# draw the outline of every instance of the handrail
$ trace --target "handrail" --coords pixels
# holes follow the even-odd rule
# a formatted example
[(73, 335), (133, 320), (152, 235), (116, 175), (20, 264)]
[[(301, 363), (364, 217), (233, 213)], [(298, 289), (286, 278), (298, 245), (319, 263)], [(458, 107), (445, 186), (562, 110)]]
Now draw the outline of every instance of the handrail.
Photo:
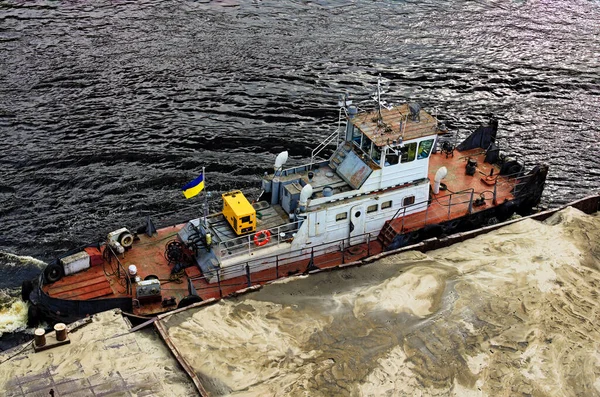
[(120, 280), (121, 277), (120, 272), (122, 271), (124, 275), (124, 277), (126, 281), (126, 291), (127, 295), (132, 293), (131, 281), (128, 275), (120, 261), (117, 255), (109, 244), (107, 244), (107, 246), (110, 250), (112, 254), (115, 258), (117, 262), (117, 276)]
[[(222, 288), (238, 285), (249, 286), (277, 279), (282, 276), (279, 271), (279, 267), (308, 260), (306, 271), (311, 270), (315, 256), (320, 256), (321, 260), (318, 265), (334, 261), (339, 261), (339, 258), (326, 260), (322, 253), (342, 252), (342, 264), (345, 263), (345, 253), (347, 248), (367, 243), (366, 254), (360, 259), (370, 256), (370, 244), (372, 237), (377, 238), (382, 230), (364, 233), (354, 236), (349, 236), (312, 247), (305, 247), (286, 252), (246, 261), (224, 269), (214, 268), (218, 285), (210, 285), (203, 288), (219, 288), (219, 294), (223, 296)], [(471, 214), (474, 203), (475, 189), (471, 188), (457, 192), (453, 192), (439, 197), (433, 198), (442, 206), (448, 206), (448, 219), (450, 219), (451, 209), (456, 206), (464, 206)], [(515, 190), (522, 186), (532, 174), (517, 173), (509, 175), (497, 175), (497, 185), (509, 184), (513, 186)], [(425, 205), (425, 225), (418, 224), (421, 227), (427, 225), (427, 218), (430, 210), (429, 199), (399, 209), (391, 219), (395, 219), (401, 212), (405, 215), (412, 208)], [(264, 279), (251, 278), (258, 277), (260, 271), (268, 267), (275, 267), (275, 275), (268, 276)], [(222, 280), (228, 277), (233, 280), (242, 277), (243, 281), (229, 282)], [(251, 244), (251, 237), (246, 236), (242, 245)], [(403, 216), (403, 223), (400, 235), (406, 232)], [(361, 241), (350, 246), (349, 242), (357, 239)], [(287, 230), (288, 234), (298, 230), (294, 226), (293, 230)], [(490, 190), (486, 190), (480, 193), (493, 193), (490, 186)], [(196, 280), (206, 277), (202, 275), (192, 279)], [(244, 254), (247, 252), (244, 248), (239, 254)], [(281, 226), (288, 227), (294, 223)], [(439, 223), (439, 216), (435, 220)], [(270, 230), (279, 230), (279, 228), (274, 228)], [(493, 198), (484, 198), (489, 201)], [(468, 197), (461, 198), (460, 195)], [(269, 243), (274, 244), (275, 240)], [(358, 255), (353, 255), (354, 259)]]
[(310, 163), (311, 169), (316, 156), (328, 146), (332, 143), (335, 138), (336, 140), (336, 146), (339, 146), (340, 136), (341, 131), (343, 131), (342, 124), (342, 112), (345, 112), (345, 108), (341, 107), (339, 111), (338, 126), (333, 133), (328, 136), (315, 148), (311, 152), (311, 158)]
[(315, 157), (335, 140), (339, 141), (339, 139), (340, 129), (336, 129), (336, 130), (323, 140), (316, 148), (312, 150), (311, 155), (310, 165), (314, 164)]
[[(289, 264), (302, 259), (306, 259), (313, 255), (317, 255), (329, 248), (337, 246), (343, 251), (351, 246), (346, 244), (347, 240), (352, 239), (366, 239), (367, 242), (370, 242), (372, 237), (377, 237), (380, 231), (379, 230), (375, 232), (367, 232), (355, 236), (351, 236), (321, 244), (313, 247), (300, 248), (286, 253), (286, 257), (281, 259), (281, 253), (244, 262), (251, 274), (253, 269), (263, 266), (267, 263), (274, 262), (279, 266)], [(227, 268), (224, 270), (220, 269), (216, 269), (218, 280), (222, 280), (224, 276), (231, 274), (239, 271), (239, 267), (235, 266), (235, 269)], [(198, 276), (191, 279), (194, 280), (203, 278), (205, 276)]]
[[(254, 234), (251, 234), (230, 240), (219, 242), (217, 248), (217, 256), (221, 258), (223, 249), (228, 252), (228, 257), (231, 257), (251, 253), (254, 246), (253, 238)], [(269, 229), (265, 229), (271, 234), (271, 239), (266, 245), (280, 244), (282, 242), (292, 237), (291, 235), (299, 230), (303, 220), (300, 220)]]
[[(464, 202), (461, 202), (452, 204), (452, 196), (455, 196), (465, 194), (470, 194), (472, 198), (474, 192), (474, 188), (470, 188), (464, 190), (447, 194), (443, 196), (433, 198), (441, 205), (446, 205), (439, 202), (440, 199), (443, 199), (448, 197), (449, 203), (448, 205), (449, 207), (453, 205), (464, 204)], [(407, 209), (419, 206), (421, 206), (426, 203), (429, 204), (430, 199), (411, 204), (398, 209), (396, 213), (388, 220), (391, 221), (396, 219), (401, 211), (403, 211), (403, 217), (406, 215)], [(428, 213), (429, 209), (429, 205), (427, 205), (426, 214), (425, 218), (427, 218)], [(472, 199), (468, 202), (472, 203)]]
[[(451, 193), (441, 196), (432, 198), (441, 206), (446, 206), (448, 209), (446, 220), (451, 220), (452, 208), (456, 208), (456, 206), (465, 206), (469, 214), (473, 213), (474, 202), (476, 191), (472, 188), (460, 191)], [(528, 181), (532, 176), (532, 174), (523, 174), (522, 171), (507, 175), (498, 175), (493, 187), (490, 186), (490, 190), (485, 190), (477, 193), (481, 195), (491, 192), (492, 198), (483, 198), (486, 200), (492, 200), (495, 206), (497, 203), (497, 188), (504, 186), (511, 186), (513, 196), (517, 196), (521, 187), (527, 185)], [(405, 233), (406, 229), (405, 224), (405, 219), (406, 215), (411, 213), (410, 209), (420, 206), (427, 205), (425, 213), (423, 227), (428, 225), (428, 220), (430, 213), (429, 199), (400, 208), (397, 211), (388, 223), (402, 215), (402, 223), (400, 233)], [(461, 196), (467, 195), (469, 199), (457, 199)], [(435, 221), (439, 222), (439, 215)]]

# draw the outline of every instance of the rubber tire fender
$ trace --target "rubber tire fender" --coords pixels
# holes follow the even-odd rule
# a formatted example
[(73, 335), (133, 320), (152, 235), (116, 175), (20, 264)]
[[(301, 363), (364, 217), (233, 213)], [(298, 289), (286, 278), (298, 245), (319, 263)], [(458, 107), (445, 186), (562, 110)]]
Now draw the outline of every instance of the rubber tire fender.
[(21, 291), (21, 298), (24, 302), (28, 302), (29, 300), (30, 295), (34, 288), (33, 285), (32, 281), (28, 280), (26, 280), (22, 282)]
[(53, 283), (60, 280), (63, 276), (64, 274), (64, 270), (62, 266), (58, 263), (53, 263), (49, 265), (44, 269), (44, 274), (45, 278), (48, 283)]
[(195, 303), (201, 302), (203, 301), (201, 297), (199, 296), (192, 295), (188, 295), (181, 299), (177, 306), (178, 309), (181, 308), (189, 306)]
[(28, 309), (27, 318), (27, 323), (28, 327), (32, 328), (37, 326), (41, 321), (41, 315), (40, 311), (38, 307), (33, 305), (30, 305)]

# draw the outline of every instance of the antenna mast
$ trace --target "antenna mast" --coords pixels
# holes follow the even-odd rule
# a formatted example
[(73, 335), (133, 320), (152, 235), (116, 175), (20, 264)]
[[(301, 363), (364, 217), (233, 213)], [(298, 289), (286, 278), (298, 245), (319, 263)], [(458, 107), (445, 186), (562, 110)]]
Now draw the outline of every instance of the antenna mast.
[(377, 87), (377, 91), (376, 95), (377, 95), (376, 99), (378, 106), (378, 125), (382, 125), (383, 124), (383, 120), (381, 112), (382, 105), (381, 100), (381, 74), (379, 74), (378, 78)]

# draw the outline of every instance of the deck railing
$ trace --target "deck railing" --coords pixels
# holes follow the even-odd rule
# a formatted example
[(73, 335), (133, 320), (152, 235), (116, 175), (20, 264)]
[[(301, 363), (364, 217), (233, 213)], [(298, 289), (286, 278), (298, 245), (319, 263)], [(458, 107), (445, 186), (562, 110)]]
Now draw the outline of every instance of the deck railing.
[(317, 156), (328, 146), (335, 142), (336, 146), (339, 145), (341, 129), (338, 128), (321, 142), (316, 148), (312, 150), (311, 154), (311, 158), (310, 165), (314, 163)]
[[(336, 256), (329, 258), (321, 256), (328, 253), (341, 253), (341, 263), (344, 264), (349, 256), (356, 260), (371, 256), (371, 242), (376, 239), (380, 231), (378, 230), (321, 244), (313, 247), (294, 250), (283, 255), (276, 255), (264, 257), (256, 260), (246, 261), (245, 263), (224, 269), (218, 268), (214, 270), (217, 280), (216, 285), (209, 285), (203, 288), (197, 288), (198, 290), (205, 289), (218, 289), (221, 297), (223, 296), (223, 288), (235, 286), (247, 287), (288, 276), (286, 266), (303, 261), (308, 261), (302, 272), (306, 271), (317, 270), (319, 265), (327, 267), (332, 263), (340, 262), (340, 258)], [(346, 253), (350, 247), (349, 238), (353, 240), (361, 239), (359, 243), (353, 244), (352, 247), (366, 243), (364, 250), (353, 253)], [(264, 270), (267, 266), (275, 269), (275, 274), (270, 276), (260, 275), (260, 270)], [(239, 271), (241, 265), (245, 270), (244, 280), (240, 281)], [(193, 281), (203, 279), (205, 275), (192, 278)], [(320, 257), (317, 264), (314, 257)], [(299, 269), (295, 269), (293, 273), (297, 273)], [(229, 277), (235, 274), (234, 278)]]
[[(380, 229), (318, 245), (311, 248), (304, 248), (278, 255), (268, 256), (223, 269), (217, 267), (213, 272), (218, 282), (197, 288), (198, 291), (217, 292), (222, 297), (237, 289), (268, 282), (297, 273), (317, 270), (321, 267), (332, 267), (337, 263), (345, 264), (350, 256), (354, 262), (371, 256), (371, 242), (379, 237)], [(397, 211), (394, 217), (411, 213), (420, 206), (424, 206), (425, 214), (424, 220), (417, 221), (413, 224), (403, 223), (403, 229), (401, 233), (431, 224), (439, 222), (439, 219), (451, 219), (451, 214), (454, 209), (461, 206), (465, 212), (472, 213), (474, 205), (475, 195), (485, 194), (484, 200), (496, 200), (496, 185), (503, 186), (510, 185), (514, 196), (519, 188), (527, 184), (530, 175), (524, 175), (519, 174), (498, 176), (495, 185), (483, 192), (475, 192), (473, 188), (459, 192), (454, 192), (433, 199), (440, 201), (442, 205), (430, 206), (428, 201), (413, 204)], [(248, 253), (248, 247), (254, 242), (247, 237), (237, 239), (244, 242), (239, 244), (239, 255)], [(278, 244), (283, 240), (276, 238), (269, 244)], [(270, 272), (260, 272), (269, 268), (274, 268), (274, 274)], [(196, 280), (204, 279), (205, 274), (191, 279)], [(362, 247), (354, 253), (349, 250), (355, 247)], [(240, 269), (245, 269), (245, 276), (240, 274)], [(441, 218), (436, 211), (443, 211)], [(296, 226), (291, 232), (298, 231)], [(289, 224), (282, 227), (293, 225)]]
[[(257, 233), (232, 239), (224, 242), (220, 242), (217, 247), (217, 254), (220, 258), (227, 257), (227, 258), (249, 254), (257, 247), (254, 241), (254, 236), (262, 231), (257, 231)], [(294, 235), (298, 230), (302, 222), (303, 221), (297, 221), (272, 228), (263, 230), (269, 232), (270, 236), (267, 243), (264, 244), (262, 248), (265, 246), (279, 245), (283, 242), (293, 240)]]
[(117, 254), (116, 254), (111, 246), (107, 244), (107, 248), (111, 250), (110, 251), (112, 255), (116, 260), (117, 264), (117, 268), (115, 272), (117, 276), (118, 279), (124, 278), (126, 282), (125, 289), (126, 287), (126, 293), (131, 295), (132, 291), (132, 284), (129, 275), (120, 261)]
[[(516, 196), (521, 188), (528, 184), (531, 174), (523, 175), (519, 172), (513, 174), (496, 176), (494, 184), (489, 186), (489, 190), (475, 192), (473, 188), (447, 194), (442, 196), (434, 197), (431, 200), (435, 200), (438, 205), (430, 205), (430, 200), (419, 202), (400, 208), (393, 216), (390, 221), (402, 215), (401, 233), (417, 229), (429, 225), (451, 220), (453, 212), (459, 212), (463, 211), (466, 214), (472, 214), (476, 199), (482, 199), (485, 201), (491, 201), (493, 205), (497, 205), (498, 195), (498, 188), (503, 188), (509, 185), (512, 196)], [(406, 221), (406, 216), (419, 211), (419, 207), (426, 207), (424, 218)]]

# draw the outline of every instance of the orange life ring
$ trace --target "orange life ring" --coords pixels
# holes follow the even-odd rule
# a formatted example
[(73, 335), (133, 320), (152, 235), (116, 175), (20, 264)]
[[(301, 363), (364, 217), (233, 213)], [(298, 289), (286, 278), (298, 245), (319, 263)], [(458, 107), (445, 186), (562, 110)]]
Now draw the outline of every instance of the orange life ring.
[(270, 231), (268, 230), (264, 230), (257, 232), (254, 236), (254, 242), (256, 246), (262, 246), (266, 244), (270, 241), (271, 235)]

